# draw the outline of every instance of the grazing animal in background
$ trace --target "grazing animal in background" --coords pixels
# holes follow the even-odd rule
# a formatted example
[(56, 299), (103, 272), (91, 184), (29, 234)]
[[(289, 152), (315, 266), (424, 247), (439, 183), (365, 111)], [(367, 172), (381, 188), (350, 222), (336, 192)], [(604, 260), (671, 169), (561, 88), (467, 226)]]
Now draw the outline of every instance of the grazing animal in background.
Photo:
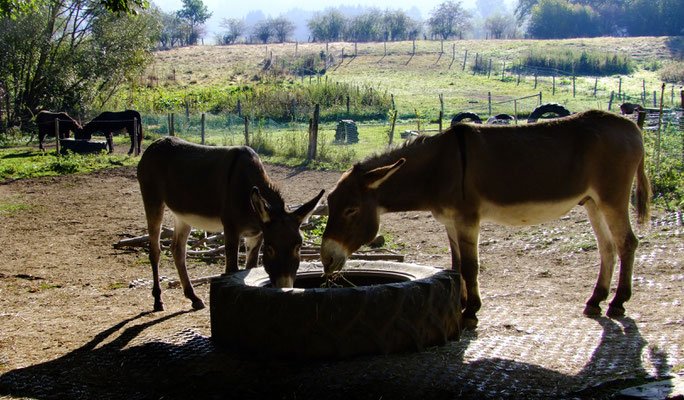
[(481, 303), (478, 280), (478, 248), (480, 223), (485, 221), (518, 226), (537, 224), (563, 216), (576, 205), (584, 205), (597, 239), (601, 262), (598, 280), (584, 310), (585, 315), (593, 316), (601, 314), (600, 303), (608, 297), (616, 253), (621, 261), (617, 291), (607, 311), (608, 317), (624, 316), (624, 303), (631, 297), (633, 265), (638, 242), (630, 225), (629, 206), (632, 184), (636, 174), (636, 207), (639, 224), (649, 219), (650, 184), (644, 170), (644, 148), (640, 129), (629, 119), (604, 111), (587, 111), (564, 118), (519, 126), (498, 126), (458, 124), (437, 135), (420, 137), (409, 144), (358, 163), (344, 174), (328, 197), (329, 218), (323, 235), (321, 253), (325, 273), (330, 274), (342, 268), (351, 253), (374, 238), (378, 230), (380, 215), (384, 213), (414, 210), (430, 211), (437, 220), (445, 225), (451, 249), (452, 269), (460, 271), (465, 287), (463, 319), (465, 326), (475, 327)]
[(155, 141), (144, 152), (138, 165), (137, 174), (144, 205), (150, 239), (150, 258), (153, 274), (154, 311), (164, 310), (159, 279), (160, 241), (161, 227), (165, 206), (170, 209), (176, 219), (171, 248), (185, 296), (191, 300), (194, 310), (206, 307), (195, 293), (186, 270), (186, 244), (192, 226), (212, 232), (225, 232), (226, 273), (238, 272), (238, 249), (240, 237), (245, 237), (246, 257), (246, 269), (257, 266), (259, 250), (263, 243), (263, 265), (273, 285), (279, 288), (291, 288), (300, 262), (300, 249), (303, 240), (299, 228), (317, 205), (324, 191), (292, 212), (287, 212), (281, 195), (270, 180), (257, 154), (249, 146), (217, 147), (192, 144), (175, 137), (165, 137)]
[(630, 115), (634, 113), (635, 112), (643, 111), (644, 110), (640, 105), (631, 103), (624, 103), (620, 105), (621, 113), (624, 115)]
[(51, 137), (55, 137), (55, 121), (59, 119), (59, 138), (70, 138), (70, 131), (73, 131), (76, 135), (82, 128), (80, 124), (66, 113), (62, 112), (57, 113), (46, 111), (40, 111), (36, 116), (35, 120), (38, 128), (39, 146), (40, 150), (44, 150), (43, 140), (46, 136)]
[(119, 112), (103, 112), (86, 124), (81, 131), (76, 133), (76, 139), (91, 139), (93, 133), (100, 132), (104, 134), (106, 138), (110, 153), (113, 152), (113, 133), (126, 130), (131, 138), (131, 147), (127, 154), (132, 154), (135, 149), (135, 143), (134, 138), (137, 130), (137, 146), (141, 150), (143, 132), (140, 112), (133, 110), (128, 110)]

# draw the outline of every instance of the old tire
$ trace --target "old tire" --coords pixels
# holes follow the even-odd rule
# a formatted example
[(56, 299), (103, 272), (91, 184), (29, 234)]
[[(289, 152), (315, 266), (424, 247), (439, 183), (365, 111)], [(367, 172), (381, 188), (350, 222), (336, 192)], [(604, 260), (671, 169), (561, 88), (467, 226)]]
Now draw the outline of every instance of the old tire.
[(486, 122), (486, 124), (505, 125), (507, 125), (516, 120), (515, 119), (512, 115), (504, 114), (499, 114), (489, 118)]
[(474, 123), (481, 124), (482, 122), (480, 118), (476, 113), (472, 112), (460, 112), (453, 117), (451, 123), (452, 126), (456, 124), (457, 123), (464, 121), (469, 120)]
[[(460, 275), (452, 271), (412, 264), (384, 262), (359, 262), (346, 264), (345, 274), (383, 274), (403, 277), (401, 282), (343, 288), (279, 289), (262, 286), (269, 283), (268, 276), (261, 267), (217, 278), (211, 281), (210, 306), (212, 340), (234, 352), (252, 357), (300, 359), (341, 358), (366, 354), (384, 354), (419, 350), (458, 338), (460, 334)], [(299, 279), (308, 274), (322, 275), (322, 265), (318, 263), (302, 263), (298, 272)]]
[(556, 118), (563, 117), (571, 115), (570, 111), (562, 105), (554, 103), (548, 103), (539, 106), (535, 108), (528, 118), (527, 122), (532, 123), (536, 122), (542, 118)]

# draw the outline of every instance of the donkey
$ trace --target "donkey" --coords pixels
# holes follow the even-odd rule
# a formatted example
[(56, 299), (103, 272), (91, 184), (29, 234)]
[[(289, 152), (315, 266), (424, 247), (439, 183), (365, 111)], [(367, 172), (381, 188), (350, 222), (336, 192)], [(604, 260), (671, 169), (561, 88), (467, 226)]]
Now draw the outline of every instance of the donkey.
[(119, 112), (103, 112), (93, 119), (75, 134), (77, 139), (91, 139), (94, 132), (102, 132), (106, 138), (110, 153), (113, 153), (113, 133), (126, 130), (130, 136), (131, 144), (128, 154), (132, 154), (135, 148), (136, 129), (137, 131), (137, 140), (138, 148), (141, 148), (143, 132), (140, 112), (133, 110), (128, 110)]
[(39, 149), (45, 151), (43, 143), (45, 137), (55, 137), (55, 121), (59, 119), (59, 139), (65, 138), (69, 138), (70, 134), (69, 132), (72, 131), (76, 134), (82, 130), (82, 128), (80, 124), (66, 113), (62, 112), (57, 113), (46, 111), (40, 111), (36, 116), (35, 122), (38, 127)]
[(238, 272), (238, 249), (240, 236), (245, 237), (246, 256), (246, 269), (256, 267), (260, 246), (264, 243), (263, 264), (273, 285), (279, 288), (291, 288), (300, 262), (300, 250), (302, 239), (299, 229), (302, 222), (307, 219), (318, 203), (324, 191), (292, 212), (286, 211), (281, 195), (269, 178), (257, 154), (250, 147), (215, 147), (192, 144), (175, 137), (166, 137), (157, 140), (148, 147), (138, 164), (137, 175), (141, 190), (150, 238), (150, 259), (153, 275), (154, 311), (164, 310), (159, 279), (160, 241), (161, 226), (165, 205), (170, 209), (175, 219), (171, 250), (185, 296), (191, 300), (193, 309), (201, 309), (205, 307), (204, 303), (195, 293), (186, 269), (186, 244), (192, 226), (213, 232), (223, 231), (225, 236), (226, 273)]
[(604, 111), (587, 111), (566, 118), (519, 126), (498, 126), (458, 124), (437, 135), (419, 137), (410, 144), (365, 160), (344, 173), (328, 198), (329, 219), (323, 234), (321, 253), (325, 273), (330, 274), (342, 268), (349, 254), (374, 238), (378, 230), (380, 214), (413, 210), (431, 211), (436, 220), (445, 225), (451, 249), (452, 269), (460, 271), (465, 289), (463, 320), (466, 327), (477, 327), (476, 313), (481, 307), (478, 279), (478, 247), (480, 222), (486, 221), (519, 226), (536, 224), (563, 216), (578, 204), (585, 207), (598, 242), (601, 264), (597, 283), (584, 311), (587, 316), (601, 315), (600, 303), (607, 298), (617, 252), (621, 264), (617, 292), (607, 312), (608, 317), (621, 317), (625, 311), (623, 305), (630, 297), (634, 257), (638, 242), (630, 226), (629, 209), (631, 188), (635, 173), (638, 222), (642, 223), (649, 218), (650, 183), (644, 171), (644, 149), (640, 130), (631, 120)]

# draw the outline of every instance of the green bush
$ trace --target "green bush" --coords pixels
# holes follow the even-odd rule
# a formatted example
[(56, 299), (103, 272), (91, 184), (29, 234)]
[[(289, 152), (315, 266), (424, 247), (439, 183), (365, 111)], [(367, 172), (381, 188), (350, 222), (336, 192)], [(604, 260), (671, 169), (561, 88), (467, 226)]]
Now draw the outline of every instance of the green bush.
[(667, 64), (660, 68), (659, 72), (661, 79), (665, 82), (671, 83), (680, 84), (684, 83), (684, 61), (674, 61)]
[(573, 73), (576, 75), (589, 75), (593, 76), (598, 75), (631, 74), (634, 70), (634, 63), (629, 55), (607, 54), (595, 52), (565, 50), (563, 51), (533, 50), (522, 58), (522, 68), (545, 69), (555, 70), (569, 74)]

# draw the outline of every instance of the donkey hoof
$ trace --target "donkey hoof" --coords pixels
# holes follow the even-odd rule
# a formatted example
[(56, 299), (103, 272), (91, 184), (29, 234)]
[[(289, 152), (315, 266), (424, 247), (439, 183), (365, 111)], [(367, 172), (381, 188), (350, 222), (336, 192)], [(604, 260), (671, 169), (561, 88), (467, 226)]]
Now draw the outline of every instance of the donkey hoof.
[(162, 302), (155, 302), (154, 307), (154, 312), (159, 312), (164, 311), (164, 306)]
[(205, 308), (206, 307), (204, 303), (201, 299), (199, 299), (192, 302), (192, 308), (195, 310), (200, 310)]
[(601, 315), (601, 308), (598, 306), (589, 305), (587, 304), (583, 312), (584, 315), (588, 317), (596, 317)]
[(606, 314), (609, 318), (618, 319), (616, 318), (621, 318), (625, 316), (625, 309), (622, 307), (618, 306), (614, 306), (610, 305), (608, 309)]

